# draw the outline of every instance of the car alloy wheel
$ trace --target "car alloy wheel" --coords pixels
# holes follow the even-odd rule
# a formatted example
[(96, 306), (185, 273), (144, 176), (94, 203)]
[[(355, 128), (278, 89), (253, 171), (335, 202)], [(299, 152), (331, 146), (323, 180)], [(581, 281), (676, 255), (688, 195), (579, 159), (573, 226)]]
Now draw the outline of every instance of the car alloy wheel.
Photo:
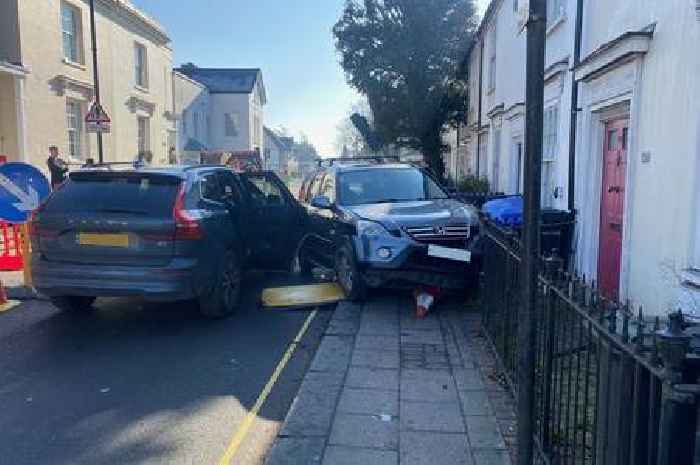
[(348, 243), (338, 248), (336, 253), (335, 264), (336, 277), (345, 294), (347, 299), (353, 301), (360, 301), (364, 299), (365, 295), (365, 285), (355, 262), (353, 249)]
[(352, 294), (354, 287), (355, 274), (353, 268), (353, 266), (345, 250), (339, 253), (337, 268), (338, 281), (348, 295)]

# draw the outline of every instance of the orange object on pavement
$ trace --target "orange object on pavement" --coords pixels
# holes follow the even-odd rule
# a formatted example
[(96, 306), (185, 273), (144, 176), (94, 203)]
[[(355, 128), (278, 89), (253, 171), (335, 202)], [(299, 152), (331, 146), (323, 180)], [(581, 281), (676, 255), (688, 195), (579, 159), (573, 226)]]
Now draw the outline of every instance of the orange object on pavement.
[(433, 305), (441, 293), (440, 288), (429, 286), (421, 287), (415, 290), (413, 294), (416, 304), (416, 317), (420, 319), (425, 318)]

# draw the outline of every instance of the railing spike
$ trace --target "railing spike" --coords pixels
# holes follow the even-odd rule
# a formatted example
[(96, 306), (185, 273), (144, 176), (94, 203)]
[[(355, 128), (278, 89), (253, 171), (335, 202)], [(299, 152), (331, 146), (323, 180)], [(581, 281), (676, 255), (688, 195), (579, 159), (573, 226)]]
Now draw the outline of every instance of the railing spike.
[(644, 336), (645, 336), (644, 332), (646, 327), (643, 316), (643, 309), (641, 305), (638, 310), (637, 325), (637, 334), (636, 343), (638, 352), (642, 351), (644, 344)]
[(623, 319), (622, 336), (623, 340), (625, 343), (629, 343), (629, 316), (628, 312), (625, 311), (623, 315)]

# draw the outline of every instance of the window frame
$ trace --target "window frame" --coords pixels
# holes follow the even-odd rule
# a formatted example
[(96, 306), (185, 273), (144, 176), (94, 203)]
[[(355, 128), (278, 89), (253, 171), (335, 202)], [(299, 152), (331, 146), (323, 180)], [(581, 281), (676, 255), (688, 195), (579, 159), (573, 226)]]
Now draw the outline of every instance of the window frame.
[(135, 41), (134, 44), (134, 70), (135, 86), (142, 89), (149, 89), (148, 63), (148, 54), (147, 47), (142, 43)]
[(502, 132), (500, 128), (496, 128), (498, 129), (494, 129), (493, 136), (493, 155), (491, 161), (492, 173), (491, 190), (494, 192), (498, 192), (498, 188), (500, 183), (500, 167), (501, 153)]
[(494, 92), (496, 88), (497, 78), (497, 30), (495, 22), (489, 33), (490, 37), (489, 58), (488, 81), (488, 92), (490, 93)]
[[(82, 11), (78, 6), (66, 1), (61, 1), (60, 8), (60, 17), (61, 37), (63, 57), (64, 61), (77, 64), (84, 65), (84, 53), (82, 39), (83, 28), (82, 27)], [(66, 12), (70, 12), (72, 30), (68, 31), (65, 26)], [(67, 50), (66, 45), (66, 35), (71, 36), (71, 46), (72, 50)]]
[[(546, 24), (548, 29), (552, 28), (562, 20), (566, 15), (566, 0), (547, 0), (547, 19)], [(558, 10), (558, 13), (553, 17), (551, 13), (555, 10)]]
[[(239, 126), (240, 118), (237, 112), (228, 112), (224, 114), (224, 136), (228, 138), (234, 138), (239, 136), (240, 132)], [(228, 130), (231, 129), (231, 131)]]
[[(80, 160), (84, 159), (83, 148), (84, 128), (82, 122), (83, 114), (83, 110), (81, 102), (73, 99), (66, 99), (66, 126), (68, 142), (68, 154), (72, 157)], [(73, 119), (75, 124), (71, 124)]]
[[(150, 118), (143, 116), (137, 116), (137, 150), (139, 154), (147, 152), (151, 150), (150, 145)], [(142, 129), (141, 125), (142, 121), (144, 123), (143, 132), (142, 136)], [(143, 145), (141, 144), (143, 139)]]
[(542, 166), (541, 189), (541, 204), (543, 208), (552, 208), (554, 205), (554, 191), (556, 187), (556, 173), (559, 150), (559, 144), (560, 114), (559, 101), (545, 107), (543, 115), (543, 149)]

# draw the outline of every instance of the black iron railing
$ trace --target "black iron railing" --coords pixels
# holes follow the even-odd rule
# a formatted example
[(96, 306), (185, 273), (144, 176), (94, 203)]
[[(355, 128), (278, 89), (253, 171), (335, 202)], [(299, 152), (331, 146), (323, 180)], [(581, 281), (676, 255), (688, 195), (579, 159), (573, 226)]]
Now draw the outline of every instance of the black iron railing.
[[(554, 464), (644, 465), (700, 463), (695, 460), (699, 389), (698, 383), (698, 358), (690, 351), (690, 338), (684, 331), (686, 326), (680, 313), (670, 315), (662, 332), (660, 319), (646, 320), (640, 308), (633, 315), (630, 306), (603, 299), (593, 284), (564, 272), (560, 258), (552, 256), (543, 258), (536, 309), (536, 343), (535, 430), (532, 437), (537, 453), (535, 463)], [(520, 245), (517, 235), (487, 223), (482, 292), (485, 334), (492, 343), (512, 391), (517, 392), (516, 375), (518, 355), (517, 330), (520, 294)]]

